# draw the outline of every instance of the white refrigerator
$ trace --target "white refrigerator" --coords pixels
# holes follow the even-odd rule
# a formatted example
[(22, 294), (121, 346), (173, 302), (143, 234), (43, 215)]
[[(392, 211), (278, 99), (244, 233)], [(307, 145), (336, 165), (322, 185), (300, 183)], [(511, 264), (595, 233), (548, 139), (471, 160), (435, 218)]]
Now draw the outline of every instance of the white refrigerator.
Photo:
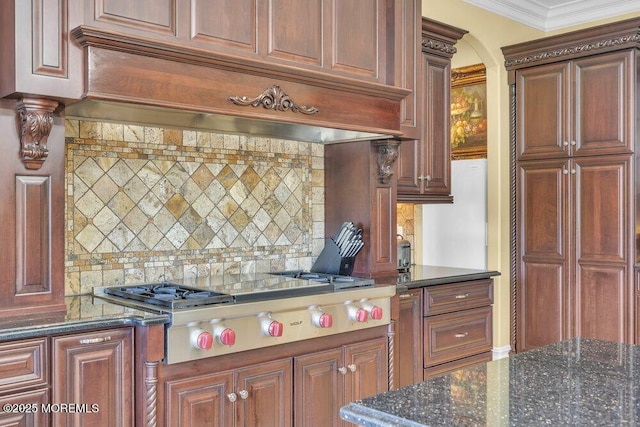
[(454, 200), (454, 204), (433, 204), (423, 205), (422, 214), (422, 264), (464, 268), (487, 269), (487, 159), (473, 159), (471, 160), (454, 160), (451, 164), (451, 189)]

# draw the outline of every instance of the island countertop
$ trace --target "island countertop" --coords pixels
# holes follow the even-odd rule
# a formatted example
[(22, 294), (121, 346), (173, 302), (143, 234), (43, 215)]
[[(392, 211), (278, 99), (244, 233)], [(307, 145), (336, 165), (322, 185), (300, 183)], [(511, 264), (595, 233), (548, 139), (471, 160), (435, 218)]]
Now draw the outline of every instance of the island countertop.
[(570, 425), (589, 426), (640, 425), (640, 346), (576, 338), (498, 360), (458, 370), (450, 374), (351, 403), (339, 411), (343, 419), (365, 427), (412, 426), (511, 426)]

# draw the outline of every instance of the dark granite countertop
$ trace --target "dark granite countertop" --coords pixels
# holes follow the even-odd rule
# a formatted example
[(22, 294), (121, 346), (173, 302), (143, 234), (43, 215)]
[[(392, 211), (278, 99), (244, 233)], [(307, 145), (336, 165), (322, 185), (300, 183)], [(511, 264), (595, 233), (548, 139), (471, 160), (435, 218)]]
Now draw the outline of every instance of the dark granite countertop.
[(518, 354), (514, 356), (458, 370), (450, 374), (352, 403), (342, 408), (340, 414), (343, 419), (365, 427), (400, 426), (537, 426), (546, 425), (599, 426), (640, 425), (640, 346), (577, 338)]
[(58, 315), (42, 316), (28, 319), (24, 318), (4, 318), (0, 320), (0, 342), (52, 335), (73, 333), (86, 330), (110, 328), (128, 325), (141, 325), (164, 324), (170, 320), (167, 314), (157, 314), (125, 307), (121, 305), (112, 304), (90, 295), (81, 295), (65, 297), (67, 311)]
[(501, 275), (497, 271), (439, 266), (425, 265), (412, 265), (410, 271), (405, 273), (399, 273), (398, 282), (398, 290), (403, 290), (428, 286), (438, 285), (458, 282), (482, 279)]

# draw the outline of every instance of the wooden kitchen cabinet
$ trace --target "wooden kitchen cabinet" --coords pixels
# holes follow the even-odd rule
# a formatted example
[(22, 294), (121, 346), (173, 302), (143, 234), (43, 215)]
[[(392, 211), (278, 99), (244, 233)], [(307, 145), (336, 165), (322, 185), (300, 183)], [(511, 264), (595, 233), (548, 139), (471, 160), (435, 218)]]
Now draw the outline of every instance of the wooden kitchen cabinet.
[[(49, 346), (46, 338), (34, 339), (0, 344), (0, 409), (0, 426), (26, 426), (37, 427), (49, 424), (49, 413), (43, 413), (41, 405), (49, 402)], [(5, 405), (10, 405), (16, 410), (8, 411), (4, 410)]]
[(387, 38), (393, 41), (393, 33), (387, 35), (387, 28), (393, 29), (393, 15), (388, 16), (387, 9), (394, 7), (390, 0), (310, 0), (303, 2), (292, 0), (255, 1), (251, 0), (219, 0), (192, 2), (158, 2), (151, 0), (144, 0), (133, 3), (116, 0), (74, 0), (75, 6), (85, 9), (85, 25), (146, 37), (200, 49), (205, 52), (222, 53), (282, 65), (299, 67), (326, 73), (339, 74), (356, 78), (386, 83), (386, 52)]
[(445, 203), (453, 201), (450, 191), (450, 165), (451, 161), (450, 128), (451, 59), (455, 51), (454, 44), (464, 35), (466, 31), (425, 18), (422, 18), (422, 54), (418, 65), (419, 77), (417, 88), (421, 124), (420, 139), (402, 141), (397, 162), (398, 202), (429, 203)]
[(292, 372), (291, 359), (288, 358), (245, 367), (236, 370), (200, 375), (194, 377), (173, 379), (166, 382), (167, 404), (165, 426), (200, 426), (204, 425), (224, 427), (241, 426), (261, 426), (286, 427), (292, 424), (291, 404), (292, 400)]
[[(512, 225), (513, 264), (518, 266), (512, 279), (512, 347), (518, 352), (577, 336), (620, 342), (633, 342), (635, 338), (635, 308), (633, 267), (637, 260), (638, 220), (635, 210), (638, 175), (635, 169), (637, 137), (635, 133), (638, 73), (636, 35), (640, 20), (633, 19), (503, 48), (514, 102), (512, 138), (516, 156), (512, 164), (515, 193), (513, 207), (516, 220)], [(573, 46), (587, 44), (594, 49), (574, 50)], [(544, 57), (550, 49), (562, 54)]]
[(632, 155), (582, 157), (571, 160), (522, 161), (518, 165), (520, 204), (519, 220), (524, 225), (517, 236), (522, 243), (519, 273), (519, 295), (518, 350), (526, 350), (576, 336), (622, 342), (633, 340), (633, 323), (628, 309), (633, 300), (633, 271), (629, 245), (633, 230), (629, 221), (634, 211), (631, 188)]
[(472, 281), (425, 287), (423, 301), (423, 321), (424, 345), (423, 374), (425, 380), (470, 365), (491, 360), (492, 340), (492, 323), (493, 279), (482, 279)]
[(388, 389), (387, 374), (387, 340), (383, 338), (371, 340), (294, 358), (294, 410), (295, 416), (294, 425), (302, 427), (345, 425), (339, 416), (339, 409), (350, 402), (384, 392)]
[(77, 413), (61, 411), (52, 413), (52, 425), (57, 426), (81, 425), (120, 426), (134, 426), (133, 369), (133, 328), (118, 329), (97, 331), (52, 338), (52, 374), (51, 385), (52, 403), (57, 404), (67, 403), (85, 405), (84, 412)]
[(422, 288), (400, 292), (394, 296), (398, 304), (398, 315), (394, 322), (394, 357), (393, 362), (394, 366), (393, 387), (398, 388), (417, 383), (423, 380), (422, 364), (423, 356), (423, 346), (419, 344), (423, 342), (422, 325)]

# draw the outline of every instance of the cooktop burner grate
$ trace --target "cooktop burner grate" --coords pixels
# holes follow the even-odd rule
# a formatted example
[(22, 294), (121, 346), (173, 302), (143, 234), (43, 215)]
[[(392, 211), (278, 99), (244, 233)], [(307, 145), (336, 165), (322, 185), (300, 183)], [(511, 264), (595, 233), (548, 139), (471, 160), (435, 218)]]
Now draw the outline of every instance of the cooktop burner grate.
[(116, 287), (105, 288), (105, 293), (127, 299), (165, 307), (169, 307), (173, 309), (186, 308), (205, 305), (234, 303), (234, 299), (231, 295), (210, 291), (203, 290), (169, 282), (155, 283)]

